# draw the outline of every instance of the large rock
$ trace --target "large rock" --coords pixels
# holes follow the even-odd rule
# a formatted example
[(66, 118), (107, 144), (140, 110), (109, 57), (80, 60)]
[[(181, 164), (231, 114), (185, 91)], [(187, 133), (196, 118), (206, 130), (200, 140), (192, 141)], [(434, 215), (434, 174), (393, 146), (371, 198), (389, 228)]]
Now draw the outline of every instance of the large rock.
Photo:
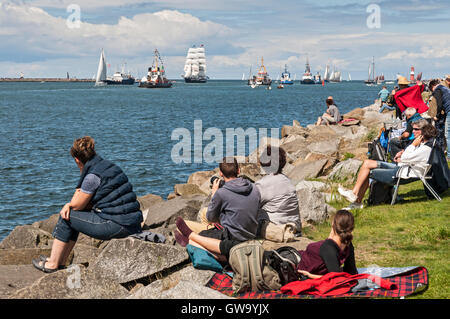
[[(214, 271), (201, 270), (195, 269), (192, 265), (188, 265), (180, 270), (173, 273), (166, 277), (153, 282), (150, 284), (137, 290), (127, 298), (132, 299), (140, 299), (161, 298), (162, 294), (166, 291), (175, 287), (182, 281), (188, 281), (196, 283), (198, 285), (205, 286), (210, 280), (215, 273)], [(190, 298), (187, 295), (186, 298)]]
[(346, 119), (353, 119), (362, 120), (364, 116), (365, 112), (366, 111), (361, 108), (357, 108), (343, 115), (343, 118)]
[(308, 135), (309, 131), (309, 130), (300, 126), (296, 126), (298, 125), (293, 126), (284, 125), (281, 129), (281, 138), (288, 137), (286, 136), (293, 135), (300, 135), (305, 137)]
[(213, 175), (218, 174), (218, 168), (214, 169), (216, 170), (206, 171), (199, 171), (195, 172), (189, 176), (187, 183), (189, 184), (193, 184), (198, 186), (203, 193), (209, 194), (211, 190), (210, 187), (210, 180)]
[(321, 140), (314, 143), (310, 143), (307, 147), (307, 148), (310, 152), (322, 154), (329, 156), (334, 156), (335, 158), (337, 154), (339, 149), (340, 139), (336, 138), (333, 139)]
[(41, 255), (50, 256), (51, 248), (20, 248), (16, 249), (0, 249), (0, 265), (14, 265), (31, 264), (33, 258), (37, 258)]
[(43, 276), (31, 285), (15, 292), (8, 297), (11, 299), (122, 299), (127, 297), (129, 293), (124, 287), (114, 281), (99, 277), (97, 273), (89, 270), (81, 265), (73, 265), (65, 270), (62, 270)]
[(324, 190), (327, 186), (325, 183), (317, 181), (306, 181), (304, 180), (297, 183), (296, 187), (296, 191), (298, 191), (304, 189), (316, 189), (320, 191)]
[(302, 180), (309, 178), (314, 178), (318, 176), (322, 171), (324, 167), (328, 161), (325, 159), (321, 160), (315, 161), (303, 161), (297, 165), (292, 168), (287, 174), (287, 175), (291, 180), (293, 184), (296, 184)]
[(149, 207), (147, 215), (144, 224), (151, 228), (155, 228), (163, 225), (167, 225), (174, 222), (177, 217), (180, 216), (185, 219), (190, 220), (196, 220), (197, 214), (206, 196), (196, 196), (189, 198), (177, 197), (168, 201), (159, 202)]
[(178, 196), (184, 196), (184, 197), (188, 196), (192, 196), (199, 195), (205, 196), (208, 194), (207, 193), (201, 190), (200, 187), (194, 184), (176, 184), (174, 187), (174, 193)]
[(297, 191), (297, 194), (299, 201), (300, 214), (302, 222), (309, 223), (321, 223), (327, 220), (329, 216), (329, 207), (325, 201), (325, 196), (317, 189), (313, 189), (304, 188)]
[(143, 211), (144, 211), (156, 203), (162, 202), (164, 201), (162, 197), (157, 195), (152, 194), (148, 194), (146, 195), (137, 197), (137, 199), (140, 204), (140, 210)]
[(48, 218), (44, 220), (33, 223), (32, 226), (43, 230), (49, 233), (52, 233), (59, 219), (60, 214), (53, 214)]
[(76, 264), (82, 264), (86, 266), (94, 262), (100, 253), (101, 249), (88, 245), (82, 244), (77, 243), (74, 247), (73, 252), (73, 258), (71, 262), (71, 263)]
[(6, 298), (11, 295), (18, 290), (26, 287), (32, 284), (37, 280), (46, 274), (36, 269), (30, 263), (27, 265), (0, 265), (0, 299)]
[(13, 249), (18, 248), (41, 248), (49, 246), (49, 242), (52, 238), (51, 234), (45, 231), (30, 225), (26, 225), (22, 226), (17, 226), (0, 244), (0, 248), (9, 248)]
[(107, 278), (115, 281), (119, 283), (127, 283), (135, 280), (146, 279), (163, 271), (172, 269), (178, 265), (187, 262), (189, 258), (185, 248), (163, 244), (158, 244), (139, 240), (134, 238), (129, 237), (124, 239), (115, 239), (111, 240), (94, 262), (90, 268), (97, 273), (103, 278)]
[(348, 180), (346, 179), (354, 180), (356, 177), (359, 169), (362, 163), (362, 161), (355, 159), (349, 159), (347, 160), (339, 163), (334, 167), (332, 171), (328, 176), (329, 179), (336, 180)]
[(279, 146), (281, 145), (281, 140), (276, 138), (268, 137), (264, 137), (260, 139), (259, 143), (259, 147), (252, 152), (248, 157), (248, 158), (247, 162), (250, 163), (257, 164), (258, 162), (259, 157), (266, 148), (268, 146), (266, 145)]

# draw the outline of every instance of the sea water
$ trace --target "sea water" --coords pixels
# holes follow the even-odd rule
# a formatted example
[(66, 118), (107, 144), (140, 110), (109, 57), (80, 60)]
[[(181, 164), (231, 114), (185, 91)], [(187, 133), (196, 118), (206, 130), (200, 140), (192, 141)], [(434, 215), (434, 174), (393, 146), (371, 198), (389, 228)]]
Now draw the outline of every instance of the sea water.
[[(267, 128), (270, 136), (270, 129), (292, 124), (294, 119), (299, 121), (302, 126), (313, 123), (326, 110), (325, 99), (332, 95), (342, 114), (358, 107), (364, 107), (374, 102), (381, 87), (368, 87), (362, 82), (327, 83), (324, 87), (320, 85), (285, 85), (285, 89), (277, 89), (275, 84), (270, 91), (262, 87), (252, 89), (243, 81), (226, 81), (212, 80), (205, 84), (188, 84), (178, 81), (170, 89), (146, 89), (135, 86), (118, 86), (94, 87), (93, 83), (0, 83), (0, 241), (17, 225), (30, 224), (59, 212), (63, 205), (72, 198), (80, 173), (70, 154), (70, 147), (76, 138), (88, 135), (95, 139), (97, 154), (119, 165), (129, 177), (138, 197), (151, 193), (167, 198), (176, 183), (186, 183), (189, 175), (196, 171), (213, 169), (217, 164), (197, 163), (174, 163), (171, 153), (173, 148), (180, 140), (171, 140), (172, 132), (178, 128), (184, 128), (194, 133), (194, 121), (201, 121), (203, 131), (212, 127), (222, 130), (225, 137), (226, 128), (258, 129)], [(210, 142), (204, 140), (203, 147)]]

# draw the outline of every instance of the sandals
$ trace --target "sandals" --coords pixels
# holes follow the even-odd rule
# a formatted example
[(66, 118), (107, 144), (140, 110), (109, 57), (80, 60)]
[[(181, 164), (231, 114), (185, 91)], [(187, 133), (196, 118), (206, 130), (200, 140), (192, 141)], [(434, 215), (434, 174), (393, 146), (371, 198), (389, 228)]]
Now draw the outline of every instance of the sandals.
[(58, 268), (54, 269), (46, 268), (45, 267), (46, 260), (43, 260), (39, 258), (35, 259), (33, 259), (32, 262), (33, 266), (37, 269), (42, 271), (45, 273), (51, 273), (55, 272), (59, 270)]
[[(47, 262), (49, 257), (42, 255), (40, 255), (39, 258), (39, 260), (46, 262)], [(58, 270), (66, 269), (66, 266), (62, 265), (59, 265), (58, 268)]]

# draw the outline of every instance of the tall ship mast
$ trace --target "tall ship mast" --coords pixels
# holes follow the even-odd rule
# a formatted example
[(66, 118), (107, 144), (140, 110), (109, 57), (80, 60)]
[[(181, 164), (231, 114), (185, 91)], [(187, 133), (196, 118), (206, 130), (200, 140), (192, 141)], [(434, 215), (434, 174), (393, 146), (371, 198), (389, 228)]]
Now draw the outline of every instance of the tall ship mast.
[(323, 77), (324, 82), (329, 82), (331, 77), (330, 68), (329, 64), (327, 64), (325, 70)]
[(172, 86), (172, 82), (167, 79), (165, 75), (165, 70), (162, 59), (157, 49), (155, 49), (154, 54), (154, 58), (152, 66), (148, 68), (147, 76), (142, 78), (140, 82), (139, 87), (146, 88), (169, 88)]
[(301, 84), (315, 84), (313, 76), (311, 72), (308, 56), (306, 59), (305, 72), (303, 75), (301, 82)]
[(375, 65), (374, 58), (373, 56), (372, 62), (373, 63), (369, 64), (368, 75), (368, 80), (365, 81), (366, 84), (376, 84), (375, 69)]
[(342, 75), (340, 71), (335, 69), (337, 68), (334, 65), (333, 67), (333, 71), (330, 77), (329, 82), (341, 82), (342, 80)]
[(183, 77), (186, 83), (206, 83), (209, 78), (206, 75), (206, 62), (205, 49), (202, 43), (198, 49), (195, 45), (189, 49), (186, 58)]

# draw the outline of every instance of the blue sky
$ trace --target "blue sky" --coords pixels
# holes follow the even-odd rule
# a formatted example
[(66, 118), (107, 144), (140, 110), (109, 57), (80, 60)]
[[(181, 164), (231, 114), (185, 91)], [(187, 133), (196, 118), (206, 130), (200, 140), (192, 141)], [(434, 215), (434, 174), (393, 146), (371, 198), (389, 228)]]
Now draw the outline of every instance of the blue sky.
[[(345, 78), (349, 72), (353, 79), (365, 79), (370, 59), (375, 56), (376, 68), (390, 78), (398, 72), (406, 75), (411, 65), (428, 77), (435, 77), (450, 73), (450, 0), (381, 0), (301, 1), (285, 0), (273, 1), (159, 0), (148, 1), (140, 0), (121, 1), (117, 0), (18, 0), (0, 2), (0, 77), (17, 76), (21, 71), (27, 76), (64, 76), (67, 71), (73, 76), (90, 78), (96, 71), (100, 50), (104, 47), (107, 60), (111, 66), (110, 75), (125, 61), (132, 74), (142, 76), (151, 61), (153, 48), (157, 47), (164, 58), (168, 75), (172, 78), (180, 78), (187, 49), (192, 44), (205, 44), (207, 53), (208, 75), (212, 78), (240, 78), (263, 56), (268, 70), (273, 78), (277, 77), (283, 65), (287, 63), (291, 72), (302, 76), (307, 54), (313, 71), (322, 71), (328, 61), (342, 71)], [(66, 9), (70, 3), (79, 4), (81, 16), (81, 28), (71, 29), (67, 27), (66, 20), (70, 14)], [(380, 11), (380, 28), (368, 28), (367, 19), (372, 13), (366, 11), (370, 4), (378, 4)]]

